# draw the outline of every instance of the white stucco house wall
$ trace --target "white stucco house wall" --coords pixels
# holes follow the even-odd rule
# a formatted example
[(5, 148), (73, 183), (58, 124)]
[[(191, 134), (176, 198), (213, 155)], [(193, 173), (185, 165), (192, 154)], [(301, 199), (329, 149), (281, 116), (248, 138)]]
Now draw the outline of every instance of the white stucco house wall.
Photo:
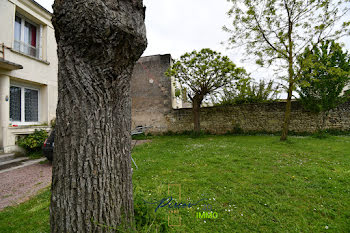
[(30, 134), (36, 129), (48, 129), (50, 124), (51, 120), (55, 118), (58, 92), (57, 87), (57, 83), (58, 61), (56, 49), (57, 47), (54, 33), (54, 29), (51, 23), (52, 14), (33, 0), (0, 0), (0, 151), (9, 152), (16, 150), (15, 142), (18, 136)]

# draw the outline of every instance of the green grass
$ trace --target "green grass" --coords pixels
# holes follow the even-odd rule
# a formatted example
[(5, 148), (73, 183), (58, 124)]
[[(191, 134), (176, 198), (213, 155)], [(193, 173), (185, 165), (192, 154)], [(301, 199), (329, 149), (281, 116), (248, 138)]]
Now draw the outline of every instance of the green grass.
[(35, 151), (28, 153), (27, 154), (28, 157), (32, 160), (43, 158), (44, 156), (43, 152), (41, 150), (39, 151)]
[(43, 150), (37, 150), (39, 151), (23, 152), (17, 152), (15, 153), (15, 157), (27, 157), (31, 160), (34, 160), (39, 159), (44, 157), (44, 155), (42, 151)]
[(182, 200), (199, 200), (203, 196), (212, 199), (206, 203), (213, 205), (213, 211), (218, 212), (219, 218), (207, 220), (195, 219), (197, 209), (181, 209), (182, 223), (181, 227), (174, 228), (174, 232), (283, 232), (350, 232), (350, 137), (330, 137), (322, 140), (310, 137), (291, 137), (289, 141), (285, 143), (279, 142), (279, 137), (270, 136), (205, 136), (197, 138), (182, 136), (155, 138), (152, 144), (147, 144), (136, 148), (133, 156), (140, 167), (134, 174), (134, 183), (136, 192), (142, 192), (146, 196), (159, 200), (166, 195), (167, 184), (181, 184)]
[[(166, 229), (171, 232), (350, 232), (350, 137), (342, 136), (332, 136), (322, 139), (311, 137), (290, 137), (288, 142), (280, 142), (278, 136), (219, 136), (205, 135), (200, 137), (182, 136), (174, 136), (152, 137), (153, 142), (135, 147), (132, 155), (140, 169), (134, 171), (133, 177), (135, 208), (140, 232), (154, 232)], [(0, 213), (0, 232), (38, 232), (49, 231), (48, 220), (49, 191), (47, 191), (34, 199), (17, 207), (7, 209)], [(171, 218), (175, 215), (169, 213), (169, 208), (161, 208), (154, 214), (155, 206), (145, 204), (143, 200), (151, 202), (167, 197), (168, 184), (181, 184), (181, 202), (193, 203), (203, 198), (209, 198), (202, 204), (210, 204), (213, 211), (218, 213), (218, 219), (197, 219), (195, 214), (201, 210), (202, 206), (180, 209), (181, 227), (167, 227), (169, 214)], [(179, 201), (177, 190), (173, 186), (171, 195)]]
[(49, 217), (50, 192), (48, 188), (45, 188), (40, 194), (28, 201), (17, 206), (13, 207), (6, 208), (4, 211), (0, 212), (0, 233), (15, 232), (21, 233), (28, 232), (33, 232), (37, 233), (42, 232), (50, 232)]

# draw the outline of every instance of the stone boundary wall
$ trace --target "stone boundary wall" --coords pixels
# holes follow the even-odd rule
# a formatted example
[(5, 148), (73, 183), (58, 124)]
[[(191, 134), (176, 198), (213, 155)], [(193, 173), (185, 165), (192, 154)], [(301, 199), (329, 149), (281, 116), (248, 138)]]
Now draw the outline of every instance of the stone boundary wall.
[[(201, 108), (201, 129), (216, 134), (223, 134), (229, 132), (233, 132), (239, 128), (245, 132), (269, 132), (273, 133), (280, 132), (284, 118), (285, 106), (285, 102), (277, 102), (273, 103), (247, 104), (229, 106), (211, 107)], [(322, 115), (318, 115), (305, 110), (298, 102), (292, 102), (292, 108), (290, 130), (299, 133), (314, 133), (317, 129), (317, 123)], [(157, 122), (162, 125), (165, 133), (167, 131), (178, 132), (193, 130), (192, 115), (192, 109), (175, 109), (166, 115), (166, 122)], [(325, 123), (325, 129), (341, 131), (350, 131), (350, 101), (330, 111), (327, 119)]]

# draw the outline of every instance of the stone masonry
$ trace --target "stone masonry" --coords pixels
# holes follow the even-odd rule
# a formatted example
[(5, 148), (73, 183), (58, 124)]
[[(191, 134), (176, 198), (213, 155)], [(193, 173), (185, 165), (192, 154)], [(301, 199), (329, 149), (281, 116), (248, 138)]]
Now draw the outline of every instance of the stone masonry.
[(139, 126), (151, 126), (150, 132), (167, 132), (166, 115), (171, 113), (172, 110), (171, 79), (163, 75), (171, 64), (171, 57), (169, 53), (165, 55), (159, 55), (144, 57), (140, 58), (134, 68), (131, 84), (132, 110), (132, 128)]
[[(213, 133), (222, 134), (239, 130), (246, 132), (266, 132), (273, 133), (280, 132), (284, 117), (285, 106), (285, 102), (277, 102), (273, 103), (246, 104), (231, 106), (213, 107), (201, 108), (201, 129)], [(320, 120), (321, 115), (318, 115), (305, 110), (298, 102), (292, 102), (292, 113), (291, 117), (290, 130), (299, 133), (312, 133), (317, 131), (317, 124)], [(350, 101), (329, 112), (324, 128), (339, 131), (350, 131)], [(178, 132), (193, 129), (191, 109), (178, 109), (171, 112), (168, 116), (169, 121), (167, 123), (168, 131)]]
[[(180, 132), (193, 130), (192, 111), (190, 108), (178, 108), (175, 104), (171, 78), (165, 77), (164, 73), (173, 62), (169, 53), (165, 55), (158, 55), (140, 58), (135, 67), (131, 83), (132, 97), (132, 127), (141, 126), (153, 126), (147, 131), (151, 133)], [(285, 108), (285, 102), (277, 102), (273, 103), (249, 104), (236, 105), (232, 106), (206, 107), (201, 109), (201, 129), (207, 131), (218, 134), (237, 131), (238, 129), (247, 132), (269, 132), (273, 133), (280, 132), (283, 120)], [(321, 117), (304, 109), (298, 102), (293, 102), (290, 130), (299, 133), (311, 133), (317, 131), (317, 123)], [(350, 101), (329, 112), (325, 125), (325, 128), (340, 131), (350, 131)]]

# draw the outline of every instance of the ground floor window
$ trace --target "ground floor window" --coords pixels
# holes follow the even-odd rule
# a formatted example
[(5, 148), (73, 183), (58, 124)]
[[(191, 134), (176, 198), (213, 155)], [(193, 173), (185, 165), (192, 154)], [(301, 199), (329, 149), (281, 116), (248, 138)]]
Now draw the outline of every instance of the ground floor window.
[(10, 89), (10, 122), (29, 123), (34, 123), (39, 121), (39, 90), (25, 87), (17, 86), (12, 86), (11, 84)]

